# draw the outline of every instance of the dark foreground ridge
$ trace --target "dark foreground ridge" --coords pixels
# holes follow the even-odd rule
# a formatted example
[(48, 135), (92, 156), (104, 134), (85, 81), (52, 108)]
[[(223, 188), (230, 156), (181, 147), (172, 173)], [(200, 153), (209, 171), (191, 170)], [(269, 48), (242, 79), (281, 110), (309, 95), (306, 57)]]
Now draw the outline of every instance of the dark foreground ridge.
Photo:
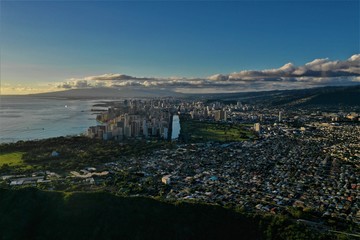
[(33, 188), (24, 188), (19, 190), (10, 190), (0, 189), (0, 239), (145, 239), (322, 239), (322, 236), (286, 219), (272, 216), (248, 215), (217, 206), (191, 203), (178, 203), (172, 204), (148, 198), (134, 197), (119, 197), (109, 194), (100, 192), (92, 193), (70, 193), (41, 191)]

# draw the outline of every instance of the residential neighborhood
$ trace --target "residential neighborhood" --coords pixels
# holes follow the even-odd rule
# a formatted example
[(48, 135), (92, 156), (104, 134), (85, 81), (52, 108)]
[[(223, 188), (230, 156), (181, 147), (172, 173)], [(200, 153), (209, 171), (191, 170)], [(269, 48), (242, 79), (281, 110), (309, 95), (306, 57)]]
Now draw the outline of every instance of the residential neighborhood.
[[(173, 115), (179, 115), (181, 127), (187, 121), (192, 121), (220, 126), (241, 126), (253, 136), (242, 141), (192, 141), (193, 133), (189, 133), (190, 139), (183, 141), (184, 130), (175, 138), (168, 138), (163, 136), (171, 136), (171, 132), (161, 136), (162, 129), (158, 128), (154, 133), (159, 137), (157, 141), (170, 141), (171, 145), (158, 148), (136, 156), (113, 156), (117, 160), (66, 172), (43, 170), (29, 174), (1, 176), (2, 184), (12, 188), (29, 185), (51, 190), (62, 189), (80, 189), (97, 190), (101, 189), (122, 195), (160, 197), (170, 201), (184, 200), (197, 201), (225, 206), (233, 206), (261, 212), (281, 213), (292, 208), (313, 212), (321, 218), (333, 218), (360, 224), (360, 133), (359, 116), (354, 112), (322, 112), (311, 110), (272, 109), (265, 107), (238, 103), (234, 104), (191, 102), (182, 102), (176, 99), (165, 100), (129, 101), (131, 106), (136, 106), (136, 111), (131, 107), (124, 107), (125, 101), (97, 116), (105, 123), (95, 128), (111, 129), (113, 125), (119, 126), (119, 121), (126, 128), (143, 118), (143, 125), (136, 129), (136, 135), (125, 135), (121, 138), (109, 139), (105, 136), (110, 136), (106, 131), (102, 133), (104, 141), (115, 141), (126, 146), (129, 140), (154, 140), (146, 129), (152, 123), (152, 130), (163, 118), (170, 132), (173, 127), (170, 121)], [(61, 157), (61, 151), (49, 152), (49, 158), (55, 159)], [(93, 136), (90, 127), (90, 138), (98, 136), (99, 132)]]

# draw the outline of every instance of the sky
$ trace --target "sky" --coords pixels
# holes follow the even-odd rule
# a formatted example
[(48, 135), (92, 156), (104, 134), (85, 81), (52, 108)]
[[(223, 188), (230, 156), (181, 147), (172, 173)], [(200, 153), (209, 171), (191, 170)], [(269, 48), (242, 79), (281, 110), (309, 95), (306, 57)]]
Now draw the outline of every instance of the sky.
[[(336, 85), (360, 83), (359, 59), (360, 47), (360, 4), (358, 0), (349, 1), (178, 1), (33, 1), (0, 1), (1, 53), (1, 94), (19, 94), (98, 86), (115, 87), (133, 86), (173, 88), (182, 91), (208, 89), (224, 91), (228, 88), (240, 91), (306, 87), (314, 84), (329, 85)], [(327, 73), (318, 75), (320, 71), (324, 72), (324, 63)], [(286, 67), (286, 74), (281, 68)], [(311, 66), (305, 64), (314, 62)]]

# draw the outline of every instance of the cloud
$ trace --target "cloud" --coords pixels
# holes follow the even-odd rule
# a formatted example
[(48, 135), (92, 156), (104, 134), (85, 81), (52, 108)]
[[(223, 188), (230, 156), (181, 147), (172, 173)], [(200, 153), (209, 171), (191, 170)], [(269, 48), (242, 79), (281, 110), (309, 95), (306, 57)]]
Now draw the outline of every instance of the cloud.
[(86, 80), (74, 80), (66, 82), (60, 84), (58, 87), (59, 88), (69, 89), (76, 88), (89, 88), (94, 86), (96, 85), (93, 85)]
[(249, 71), (247, 70), (225, 75), (221, 74), (212, 75), (208, 77), (208, 79), (216, 81), (243, 80), (276, 79), (285, 78), (314, 77), (312, 78), (325, 77), (347, 77), (360, 76), (360, 53), (352, 56), (348, 59), (344, 61), (331, 61), (327, 58), (320, 59), (316, 59), (302, 66), (296, 67), (293, 63), (288, 63), (281, 67), (276, 69), (271, 69), (256, 71)]
[(82, 78), (72, 78), (68, 80), (73, 81), (82, 80), (91, 81), (105, 81), (109, 80), (113, 81), (130, 80), (146, 80), (149, 78), (139, 78), (123, 74), (118, 74), (108, 73), (110, 74), (106, 74), (95, 76), (90, 76)]
[(52, 91), (56, 91), (56, 88), (40, 87), (35, 87), (24, 85), (18, 84), (14, 86), (13, 85), (5, 84), (1, 84), (0, 89), (0, 94), (5, 95), (20, 95), (27, 94), (40, 93)]
[(99, 87), (109, 87), (113, 88), (130, 87), (165, 88), (184, 91), (204, 91), (204, 88), (210, 91), (249, 91), (279, 89), (302, 88), (320, 86), (360, 84), (360, 54), (356, 54), (343, 61), (332, 61), (327, 58), (320, 58), (312, 61), (301, 66), (296, 66), (292, 63), (288, 63), (279, 68), (260, 70), (248, 70), (227, 74), (217, 74), (202, 78), (194, 78), (172, 77), (167, 78), (145, 77), (136, 77), (123, 74), (117, 74), (111, 73), (94, 76), (89, 76), (81, 78), (72, 78), (65, 82), (58, 85), (58, 88), (66, 89)]

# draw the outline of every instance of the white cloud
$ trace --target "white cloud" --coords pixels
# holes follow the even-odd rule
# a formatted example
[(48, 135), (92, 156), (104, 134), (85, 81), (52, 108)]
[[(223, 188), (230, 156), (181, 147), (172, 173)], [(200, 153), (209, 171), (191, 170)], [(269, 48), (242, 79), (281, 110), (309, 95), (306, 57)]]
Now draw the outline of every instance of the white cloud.
[(221, 81), (232, 80), (247, 80), (270, 79), (286, 77), (302, 77), (306, 76), (311, 77), (343, 77), (356, 76), (360, 75), (360, 53), (352, 56), (348, 59), (344, 61), (331, 61), (327, 58), (320, 59), (316, 59), (302, 66), (296, 67), (292, 63), (288, 63), (281, 67), (276, 69), (272, 69), (257, 71), (251, 71), (247, 70), (234, 73), (226, 75), (221, 74), (211, 75), (208, 79)]
[(358, 84), (360, 76), (360, 54), (356, 54), (344, 61), (332, 61), (327, 58), (316, 59), (302, 66), (296, 66), (292, 63), (288, 63), (279, 68), (262, 70), (257, 71), (251, 70), (246, 70), (229, 74), (217, 74), (203, 78), (194, 78), (172, 77), (166, 78), (144, 77), (136, 77), (123, 74), (111, 73), (94, 76), (89, 76), (81, 78), (72, 78), (57, 87), (65, 89), (76, 88), (103, 87), (111, 87), (115, 88), (132, 86), (147, 87), (156, 87), (176, 89), (188, 89), (192, 91), (201, 91), (208, 89), (227, 91), (269, 90), (274, 89), (305, 88), (304, 87), (335, 85), (343, 85)]

